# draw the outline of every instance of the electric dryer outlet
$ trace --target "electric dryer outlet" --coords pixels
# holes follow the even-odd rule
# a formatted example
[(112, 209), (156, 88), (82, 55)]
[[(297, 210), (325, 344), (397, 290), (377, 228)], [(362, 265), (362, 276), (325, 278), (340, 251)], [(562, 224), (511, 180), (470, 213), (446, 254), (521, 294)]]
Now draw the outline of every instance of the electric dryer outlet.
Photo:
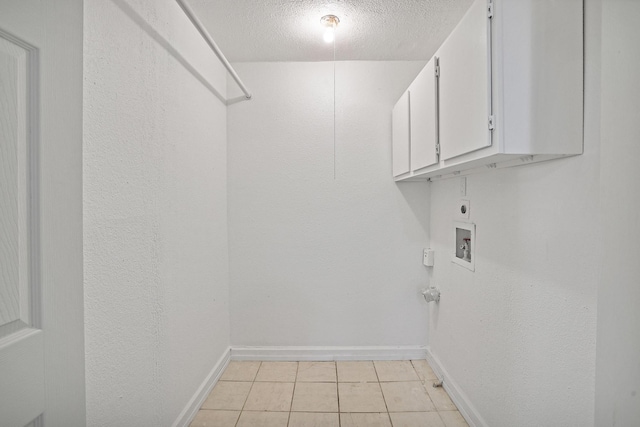
[(457, 206), (456, 213), (457, 218), (462, 219), (469, 219), (470, 217), (470, 200), (466, 199), (460, 199)]

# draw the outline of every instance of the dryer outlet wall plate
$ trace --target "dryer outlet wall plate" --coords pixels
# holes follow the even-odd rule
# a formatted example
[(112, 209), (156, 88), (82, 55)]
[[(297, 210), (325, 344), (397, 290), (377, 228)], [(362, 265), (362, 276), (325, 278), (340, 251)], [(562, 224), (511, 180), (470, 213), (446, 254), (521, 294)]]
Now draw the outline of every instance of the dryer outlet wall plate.
[(469, 219), (470, 217), (470, 200), (466, 199), (460, 199), (457, 206), (456, 212), (456, 216), (460, 219)]

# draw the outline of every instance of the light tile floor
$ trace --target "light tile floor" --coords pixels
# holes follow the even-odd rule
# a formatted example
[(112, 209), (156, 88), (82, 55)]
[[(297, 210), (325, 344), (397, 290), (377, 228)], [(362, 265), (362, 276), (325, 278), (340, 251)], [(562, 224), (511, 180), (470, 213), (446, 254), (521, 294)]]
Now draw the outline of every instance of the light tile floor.
[(437, 378), (425, 360), (407, 361), (274, 362), (232, 361), (227, 368), (191, 423), (191, 427), (467, 427), (467, 424), (443, 388), (433, 388), (432, 384)]

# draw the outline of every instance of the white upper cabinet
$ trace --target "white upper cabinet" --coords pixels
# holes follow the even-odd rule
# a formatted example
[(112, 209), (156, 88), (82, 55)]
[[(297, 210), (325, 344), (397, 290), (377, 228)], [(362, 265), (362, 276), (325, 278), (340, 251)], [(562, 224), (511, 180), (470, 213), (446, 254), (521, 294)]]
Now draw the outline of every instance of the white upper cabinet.
[(393, 176), (397, 177), (410, 172), (410, 141), (409, 108), (409, 94), (407, 90), (402, 96), (393, 108), (392, 115), (392, 131), (393, 143), (392, 147), (393, 163)]
[(473, 3), (455, 30), (447, 39), (438, 51), (441, 74), (440, 79), (440, 137), (443, 160), (450, 159), (491, 145), (491, 135), (488, 128), (488, 119), (490, 115), (490, 58), (488, 48), (488, 32), (489, 20), (487, 14), (486, 0), (481, 0)]
[[(409, 90), (411, 101), (409, 147), (411, 158), (408, 171), (395, 176), (397, 181), (446, 177), (496, 168), (514, 166), (581, 154), (583, 147), (583, 0), (475, 0), (463, 18), (434, 56), (439, 58), (439, 77), (435, 80), (436, 100), (433, 112), (417, 112), (422, 102), (413, 100), (421, 93), (419, 77)], [(421, 145), (428, 130), (420, 129), (422, 125), (435, 128), (436, 141), (439, 145), (440, 157), (433, 164), (433, 158), (427, 159), (423, 150), (432, 144)], [(429, 114), (436, 124), (430, 124), (415, 117)], [(422, 73), (428, 75), (433, 66), (430, 62)]]
[(416, 171), (438, 163), (437, 95), (437, 58), (433, 57), (409, 87), (410, 99), (410, 125), (411, 171)]

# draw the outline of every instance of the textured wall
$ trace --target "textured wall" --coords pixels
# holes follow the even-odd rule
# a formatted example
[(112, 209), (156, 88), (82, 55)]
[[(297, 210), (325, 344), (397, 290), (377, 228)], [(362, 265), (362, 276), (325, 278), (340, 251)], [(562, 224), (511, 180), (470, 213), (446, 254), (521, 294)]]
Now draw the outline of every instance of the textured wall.
[(90, 426), (165, 426), (173, 423), (229, 345), (228, 264), (226, 219), (226, 108), (202, 81), (206, 77), (212, 87), (225, 94), (226, 79), (224, 71), (174, 1), (119, 1), (90, 0), (85, 2), (84, 161), (84, 233), (85, 263), (87, 419)]
[(637, 53), (640, 42), (640, 2), (615, 0), (602, 2), (602, 146), (600, 195), (602, 208), (601, 217), (602, 238), (601, 245), (602, 250), (600, 284), (598, 291), (598, 340), (596, 364), (596, 426), (628, 426), (640, 424), (640, 287), (639, 283), (640, 271), (640, 215), (640, 192), (638, 188), (640, 173), (638, 162), (640, 154), (640, 83), (638, 79), (640, 63)]
[(540, 164), (478, 174), (467, 178), (467, 197), (471, 202), (471, 221), (477, 225), (476, 268), (474, 273), (451, 263), (454, 211), (459, 196), (459, 180), (454, 178), (433, 183), (431, 189), (431, 237), (436, 256), (432, 282), (442, 290), (442, 298), (438, 307), (430, 312), (429, 344), (432, 352), (489, 426), (593, 426), (595, 382), (596, 296), (600, 247), (598, 223), (599, 217), (599, 86), (600, 82), (599, 13), (593, 2), (587, 2), (586, 14), (585, 135), (584, 155)]
[(358, 346), (425, 345), (426, 339), (426, 307), (418, 291), (426, 284), (427, 272), (421, 261), (421, 250), (428, 241), (428, 183), (396, 185), (391, 178), (390, 115), (391, 107), (425, 63), (409, 62), (338, 62), (336, 67), (336, 176), (334, 180), (333, 121), (333, 67), (331, 63), (237, 63), (237, 71), (254, 92), (253, 101), (230, 106), (228, 112), (229, 219), (232, 341), (234, 345)]

